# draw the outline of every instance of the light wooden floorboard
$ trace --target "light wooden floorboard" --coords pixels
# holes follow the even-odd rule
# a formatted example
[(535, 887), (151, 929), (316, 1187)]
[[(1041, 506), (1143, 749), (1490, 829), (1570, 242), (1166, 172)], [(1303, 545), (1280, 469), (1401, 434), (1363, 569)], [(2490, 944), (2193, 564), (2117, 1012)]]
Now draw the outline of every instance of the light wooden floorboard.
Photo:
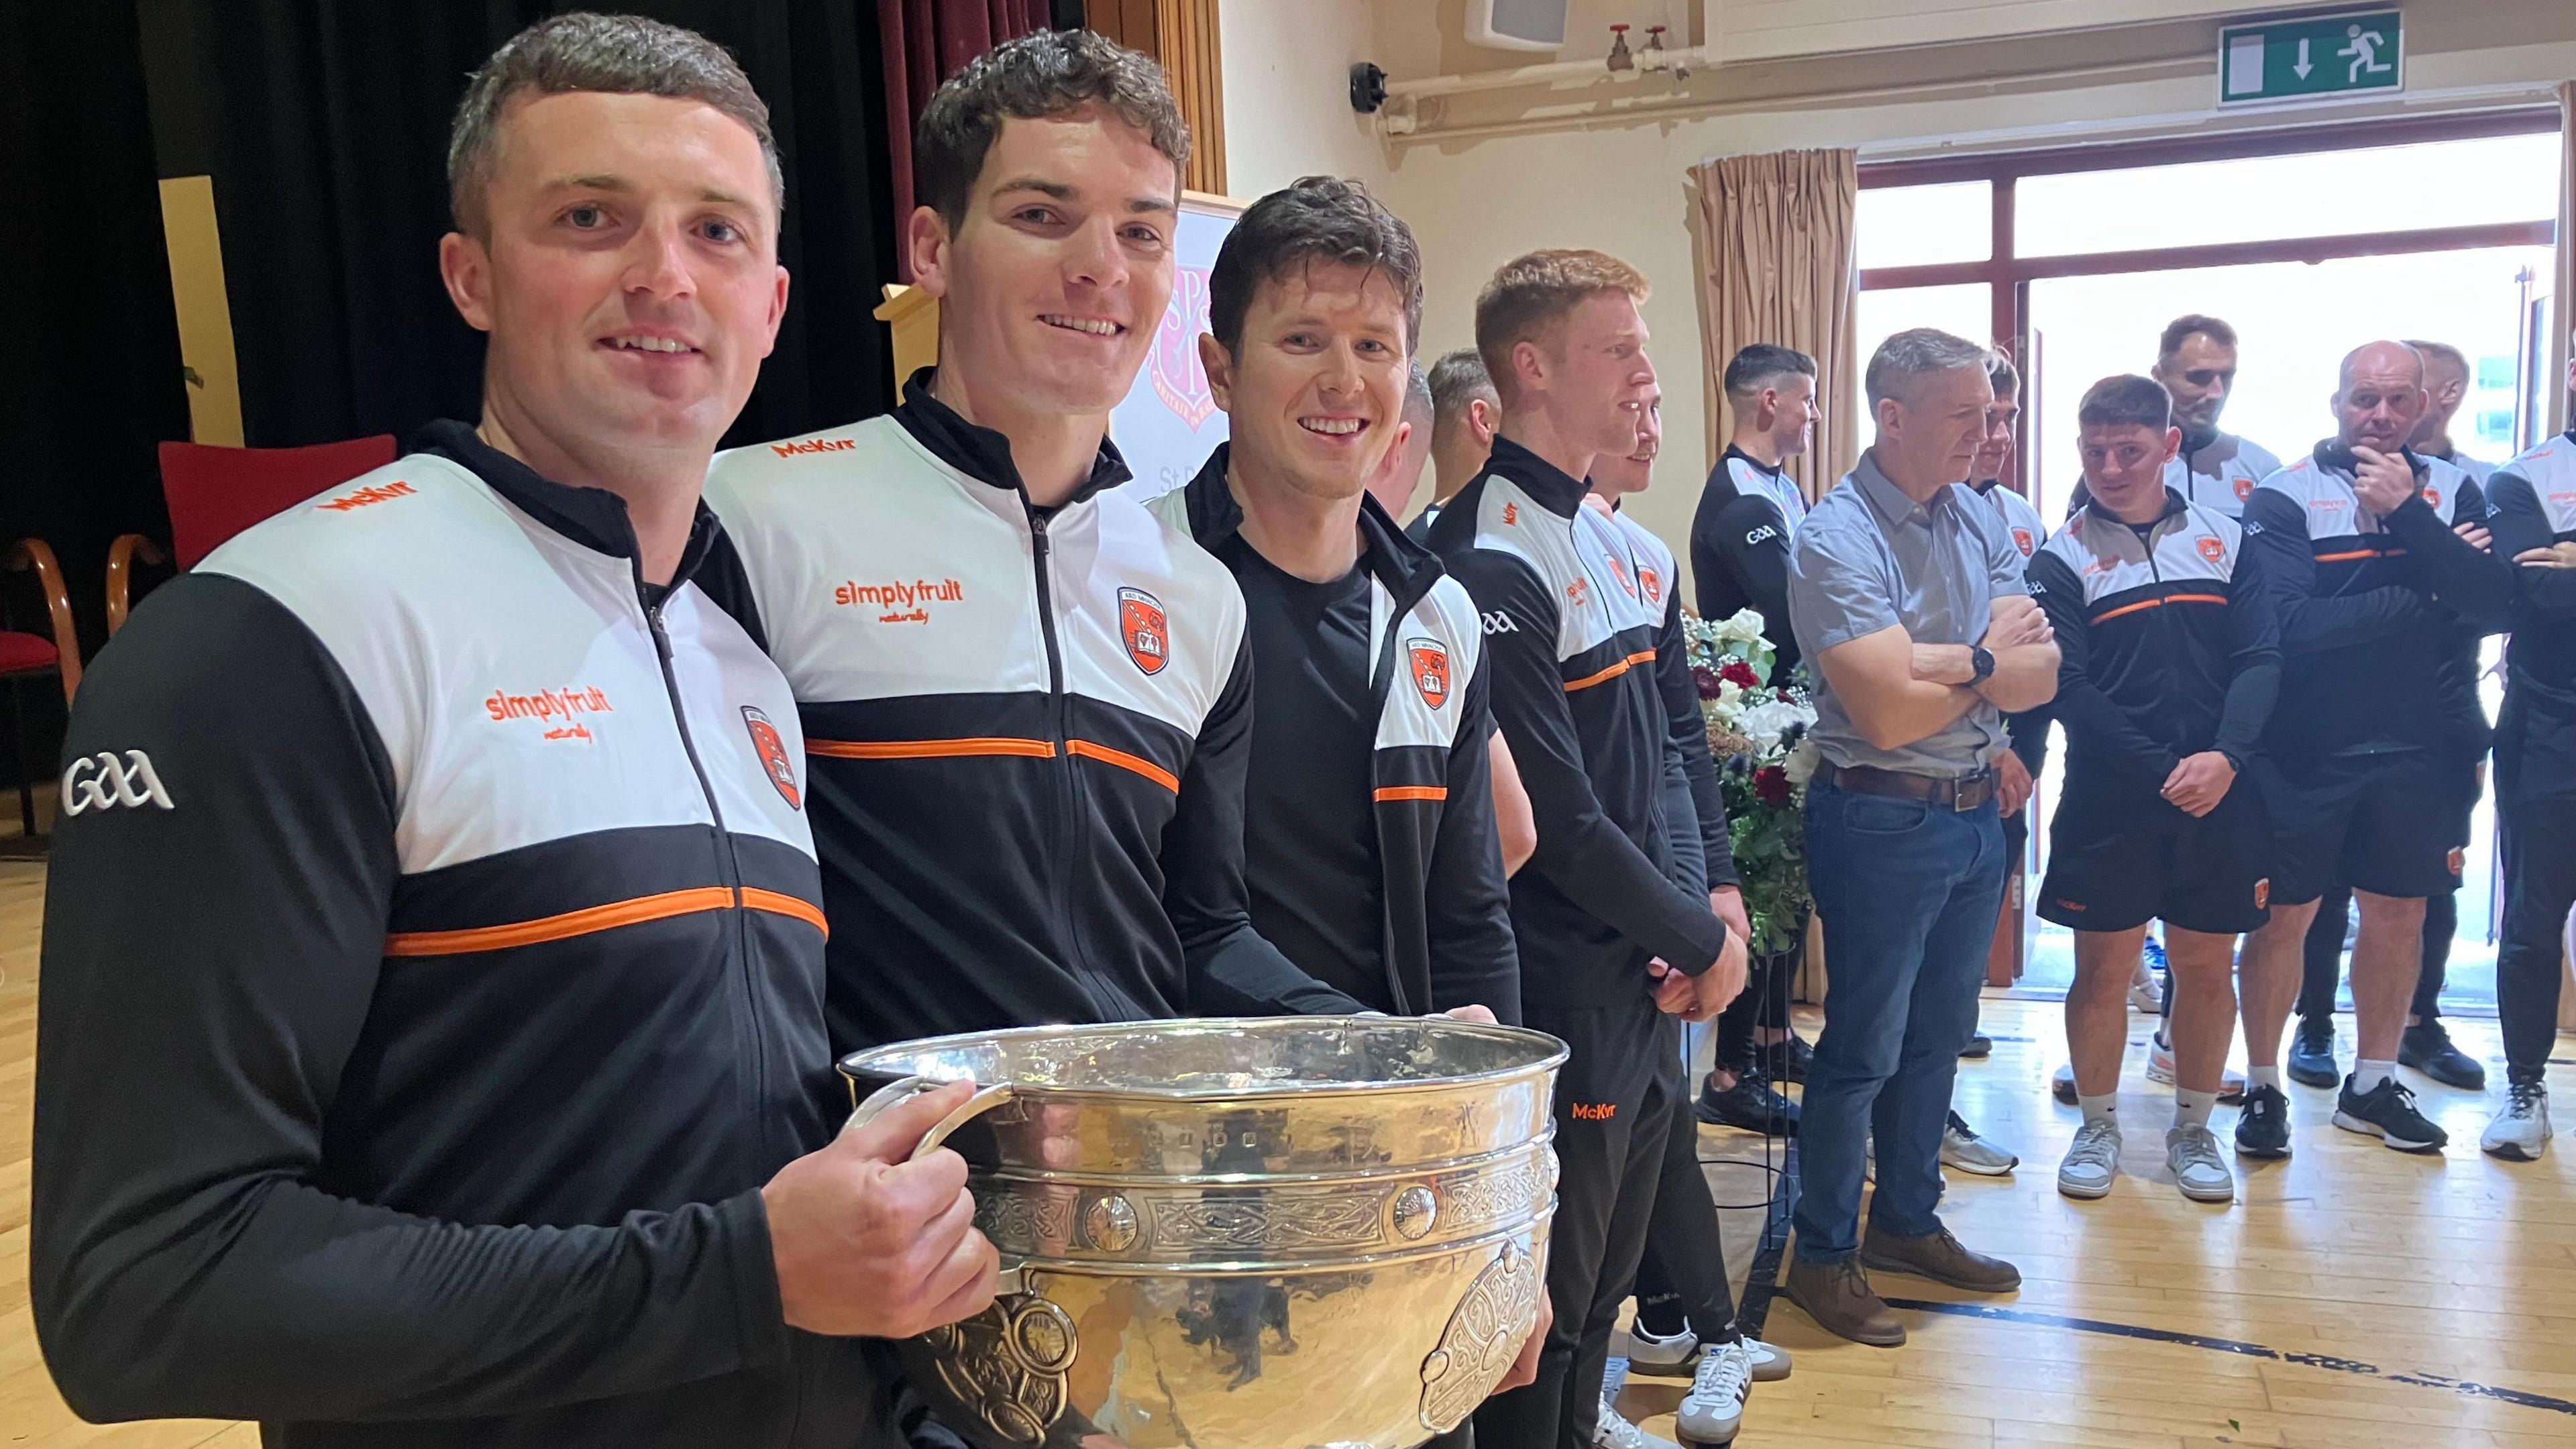
[[(1831, 1340), (1785, 1300), (1775, 1300), (1764, 1334), (1798, 1356), (1793, 1379), (1757, 1388), (1740, 1444), (1829, 1449), (2234, 1449), (2525, 1449), (2576, 1445), (2576, 1414), (2465, 1392), (2451, 1382), (2576, 1402), (2576, 1173), (2561, 1152), (2522, 1167), (2489, 1161), (2474, 1151), (2489, 1101), (2415, 1082), (2425, 1107), (2454, 1134), (2443, 1159), (2410, 1158), (2328, 1126), (2329, 1093), (2292, 1088), (2298, 1148), (2290, 1162), (2241, 1174), (2240, 1202), (2225, 1209), (2184, 1203), (2163, 1173), (2161, 1143), (2171, 1095), (2143, 1081), (2143, 1045), (2132, 1051), (2123, 1091), (2127, 1173), (2108, 1200), (2078, 1205), (2055, 1194), (2052, 1173), (2078, 1118), (2045, 1096), (2063, 1045), (2054, 1004), (1994, 999), (1984, 1020), (1999, 1042), (1990, 1061), (1963, 1064), (1956, 1102), (1969, 1119), (2025, 1159), (2011, 1180), (1954, 1179), (1944, 1215), (1970, 1243), (2015, 1258), (2028, 1283), (2000, 1306), (2108, 1324), (2234, 1340), (2306, 1362), (2043, 1324), (1910, 1312), (1911, 1344), (1889, 1352)], [(0, 1445), (12, 1449), (250, 1449), (252, 1428), (201, 1421), (85, 1426), (60, 1402), (37, 1351), (25, 1288), (36, 975), (43, 867), (0, 861)], [(1682, 1382), (1631, 1376), (1621, 1405), (1650, 1430), (1669, 1435)], [(1763, 1217), (1751, 1208), (1724, 1213), (1727, 1247), (1740, 1275), (1751, 1260)], [(1764, 1197), (1763, 1175), (1746, 1166), (1709, 1167), (1721, 1203)], [(1704, 1129), (1704, 1157), (1760, 1160), (1759, 1139)], [(2464, 1020), (2454, 1034), (2502, 1077), (2494, 1024)], [(1882, 1279), (1883, 1292), (1927, 1302), (1977, 1301), (1918, 1280)], [(2576, 1105), (2576, 1071), (2552, 1071), (2563, 1101)], [(2354, 1361), (2375, 1373), (2316, 1366), (2321, 1360)]]

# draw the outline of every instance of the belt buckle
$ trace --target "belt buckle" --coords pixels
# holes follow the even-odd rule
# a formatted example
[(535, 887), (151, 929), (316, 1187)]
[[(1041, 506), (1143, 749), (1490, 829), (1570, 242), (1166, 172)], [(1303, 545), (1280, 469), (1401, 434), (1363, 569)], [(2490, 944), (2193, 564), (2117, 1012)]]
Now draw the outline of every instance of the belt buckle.
[(1963, 777), (1952, 777), (1946, 782), (1949, 794), (1948, 804), (1954, 813), (1968, 813), (1976, 807), (1968, 803), (1969, 792), (1972, 787), (1986, 778), (1986, 771)]

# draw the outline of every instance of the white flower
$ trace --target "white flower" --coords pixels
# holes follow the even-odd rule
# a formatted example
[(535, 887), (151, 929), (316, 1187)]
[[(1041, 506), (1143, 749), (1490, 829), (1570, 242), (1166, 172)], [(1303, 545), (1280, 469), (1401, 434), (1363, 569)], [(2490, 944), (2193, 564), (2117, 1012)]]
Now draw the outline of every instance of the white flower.
[(1767, 752), (1777, 745), (1782, 735), (1793, 726), (1812, 723), (1812, 713), (1798, 704), (1771, 698), (1745, 709), (1739, 724), (1740, 730), (1755, 743), (1758, 750)]
[(1764, 617), (1760, 612), (1749, 607), (1741, 609), (1718, 626), (1719, 639), (1750, 645), (1764, 642)]
[(1784, 761), (1784, 771), (1791, 785), (1802, 788), (1808, 784), (1815, 774), (1821, 761), (1820, 751), (1812, 738), (1802, 739)]

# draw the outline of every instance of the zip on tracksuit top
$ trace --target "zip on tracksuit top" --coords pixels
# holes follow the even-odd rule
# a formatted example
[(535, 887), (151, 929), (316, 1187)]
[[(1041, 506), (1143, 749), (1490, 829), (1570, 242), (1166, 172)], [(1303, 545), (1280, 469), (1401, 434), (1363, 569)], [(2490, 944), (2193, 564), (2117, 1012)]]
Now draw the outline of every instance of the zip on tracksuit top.
[[(1350, 878), (1310, 854), (1261, 846), (1264, 835), (1297, 836), (1285, 821), (1250, 818), (1253, 920), (1274, 943), (1289, 938), (1263, 919), (1263, 902), (1356, 898), (1380, 904), (1374, 952), (1291, 954), (1309, 974), (1377, 1009), (1407, 1016), (1482, 1003), (1509, 1025), (1519, 1022), (1519, 970), (1492, 801), (1488, 742), (1493, 729), (1477, 609), (1436, 557), (1406, 536), (1373, 498), (1363, 493), (1358, 527), (1368, 596), (1366, 660), (1354, 659), (1371, 697), (1348, 702), (1353, 718), (1375, 721), (1369, 736), (1349, 739), (1369, 756), (1342, 774), (1367, 778), (1369, 800), (1315, 800), (1300, 786), (1317, 772), (1318, 762), (1252, 750), (1250, 768), (1255, 797), (1288, 802), (1306, 795), (1311, 829), (1331, 830), (1365, 817), (1372, 823), (1377, 879)], [(1231, 446), (1220, 444), (1190, 484), (1156, 498), (1151, 508), (1236, 572), (1266, 566), (1239, 532), (1244, 514), (1226, 479)], [(1267, 722), (1264, 693), (1287, 686), (1264, 664), (1256, 676), (1256, 711)]]
[(2492, 633), (2506, 624), (2513, 585), (2508, 563), (2456, 536), (2454, 522), (2485, 520), (2486, 504), (2478, 486), (2454, 465), (2401, 452), (2419, 479), (2418, 493), (2383, 518), (2359, 506), (2350, 469), (2330, 466), (2323, 442), (2312, 455), (2268, 477), (2247, 502), (2242, 524), (2259, 573), (2275, 597), (2284, 665), (2280, 694), (2292, 706), (2273, 711), (2263, 753), (2292, 785), (2348, 783), (2354, 767), (2389, 751), (2451, 748), (2464, 730), (2458, 671), (2449, 665), (2462, 630)]
[(1510, 883), (1525, 1002), (1578, 1009), (1647, 1000), (1649, 956), (1695, 976), (1713, 966), (1727, 935), (1704, 895), (1694, 896), (1673, 883), (1674, 849), (1661, 802), (1673, 737), (1654, 673), (1661, 624), (1658, 614), (1613, 581), (1603, 528), (1577, 528), (1586, 487), (1509, 438), (1497, 438), (1485, 470), (1454, 498), (1433, 529), (1433, 546), (1481, 610), (1495, 709), (1532, 802), (1538, 837), (1536, 853)]
[(785, 681), (694, 582), (721, 537), (704, 509), (668, 591), (643, 585), (624, 504), (608, 492), (554, 485), (451, 422), (427, 430), (428, 448), (254, 526), (154, 593), (97, 661), (73, 714), (48, 893), (39, 1038), (30, 1280), (38, 1332), (57, 1383), (83, 1416), (257, 1418), (272, 1446), (854, 1445), (887, 1442), (858, 1344), (785, 1328), (759, 1187), (837, 1125), (821, 1002), (824, 930), (797, 722)]
[(745, 565), (748, 593), (720, 599), (766, 647), (793, 687), (813, 767), (812, 815), (832, 933), (826, 1006), (835, 1051), (924, 1036), (1037, 1024), (1361, 1010), (1360, 1004), (1303, 973), (1251, 928), (1243, 876), (1242, 807), (1253, 695), (1240, 594), (1224, 567), (1118, 486), (1129, 473), (1105, 441), (1087, 483), (1062, 505), (1042, 509), (1028, 498), (1002, 434), (969, 423), (933, 397), (925, 370), (895, 413), (822, 433), (718, 454), (707, 491)]
[(1577, 520), (1577, 529), (1589, 532), (1608, 526), (1600, 545), (1617, 584), (1659, 619), (1654, 675), (1673, 744), (1667, 756), (1664, 808), (1677, 868), (1677, 885), (1702, 897), (1718, 887), (1742, 885), (1733, 857), (1723, 795), (1700, 704), (1697, 681), (1688, 661), (1688, 639), (1682, 621), (1675, 556), (1662, 539), (1613, 505), (1607, 511), (1591, 506)]
[(2516, 588), (2514, 630), (2506, 648), (2507, 682), (2498, 735), (2498, 797), (2531, 800), (2576, 793), (2576, 570), (2511, 565), (2520, 553), (2576, 540), (2576, 430), (2543, 441), (2496, 470), (2489, 480), (2490, 527), (2495, 555), (2512, 566)]
[(2033, 557), (2026, 577), (2053, 627), (2062, 659), (2053, 715), (2069, 735), (2068, 801), (2143, 825), (2174, 812), (2161, 798), (2162, 785), (2183, 757), (2215, 749), (2241, 771), (2256, 750), (2278, 694), (2281, 665), (2273, 598), (2263, 590), (2236, 520), (2167, 486), (2163, 514), (2142, 528), (2091, 507), (2080, 509)]

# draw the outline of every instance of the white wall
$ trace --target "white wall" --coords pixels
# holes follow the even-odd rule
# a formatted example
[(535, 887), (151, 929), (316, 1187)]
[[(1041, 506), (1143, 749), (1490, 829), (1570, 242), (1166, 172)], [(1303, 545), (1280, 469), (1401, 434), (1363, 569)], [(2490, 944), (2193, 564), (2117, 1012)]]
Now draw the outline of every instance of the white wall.
[(1371, 58), (1374, 30), (1370, 0), (1220, 0), (1218, 18), (1227, 145), (1227, 184), (1230, 194), (1248, 201), (1308, 174), (1332, 174), (1358, 179), (1383, 193), (1389, 173), (1371, 119), (1354, 112), (1346, 99), (1350, 64)]
[[(1454, 97), (1417, 142), (1385, 146), (1355, 124), (1339, 80), (1350, 59), (1373, 58), (1399, 80), (1519, 61), (1460, 42), (1461, 0), (1225, 0), (1222, 14), (1231, 189), (1247, 198), (1302, 173), (1325, 169), (1364, 177), (1415, 230), (1427, 262), (1423, 356), (1470, 343), (1476, 287), (1502, 262), (1538, 246), (1591, 245), (1615, 252), (1645, 271), (1658, 289), (1645, 310), (1665, 391), (1665, 459), (1655, 490), (1632, 505), (1643, 520), (1678, 546), (1714, 452), (1702, 360), (1685, 171), (1710, 156), (1814, 146), (1882, 147), (1963, 138), (1991, 149), (2005, 132), (2018, 146), (2045, 145), (2052, 127), (2072, 133), (2132, 120), (2141, 134), (2199, 129), (2210, 119), (2218, 21), (2204, 20), (2104, 32), (1724, 68), (1692, 77), (1684, 94), (1701, 111), (1578, 125), (1531, 116), (1567, 102), (1564, 92)], [(2480, 87), (2576, 77), (2576, 4), (2568, 0), (2422, 0), (2408, 7), (2408, 102), (2456, 110)], [(1442, 137), (1439, 125), (1489, 124), (1488, 133)], [(1630, 88), (1660, 98), (1673, 94), (1661, 78)]]

